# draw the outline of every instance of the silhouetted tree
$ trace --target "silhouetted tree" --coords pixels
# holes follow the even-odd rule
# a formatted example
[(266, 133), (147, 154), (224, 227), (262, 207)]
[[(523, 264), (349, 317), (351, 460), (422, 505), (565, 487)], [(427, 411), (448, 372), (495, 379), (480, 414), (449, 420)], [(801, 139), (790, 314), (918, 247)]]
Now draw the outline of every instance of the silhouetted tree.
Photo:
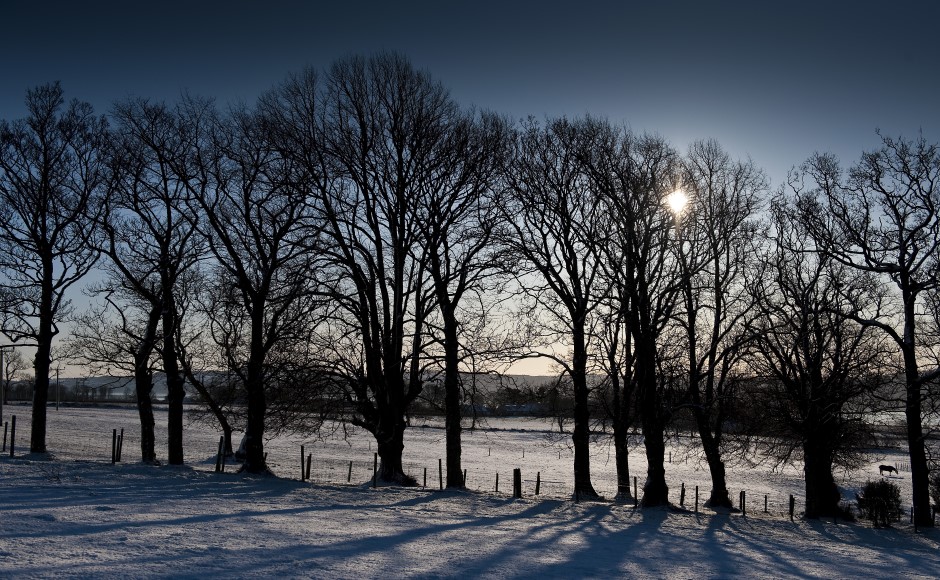
[(834, 465), (853, 466), (857, 463), (862, 449), (870, 445), (863, 419), (866, 404), (882, 375), (885, 352), (883, 342), (874, 330), (853, 320), (849, 314), (875, 307), (881, 290), (873, 275), (854, 270), (818, 251), (796, 213), (793, 199), (777, 198), (770, 209), (775, 243), (767, 250), (765, 274), (751, 283), (750, 289), (759, 300), (759, 312), (750, 360), (763, 392), (760, 398), (768, 406), (759, 408), (760, 432), (766, 436), (771, 456), (781, 462), (801, 457), (804, 463), (807, 518), (842, 515), (839, 493), (832, 474)]
[(450, 114), (441, 117), (439, 153), (424, 192), (417, 201), (416, 216), (420, 241), (427, 256), (427, 265), (440, 318), (441, 344), (443, 351), (443, 386), (445, 394), (445, 411), (447, 487), (460, 488), (464, 486), (461, 458), (461, 362), (466, 343), (461, 340), (460, 310), (467, 307), (465, 297), (470, 293), (486, 291), (485, 282), (496, 270), (499, 261), (492, 240), (499, 218), (498, 200), (493, 185), (505, 159), (509, 133), (508, 124), (496, 116), (484, 115), (476, 121), (461, 114), (454, 108)]
[(896, 310), (879, 309), (872, 312), (858, 311), (856, 322), (880, 329), (896, 344), (902, 358), (906, 388), (905, 409), (911, 468), (915, 520), (918, 526), (933, 526), (929, 503), (929, 472), (924, 432), (924, 407), (925, 387), (940, 376), (940, 368), (932, 358), (923, 356), (927, 351), (921, 341), (920, 326), (930, 322), (929, 314), (923, 311), (924, 298), (939, 287), (940, 241), (940, 154), (936, 144), (930, 144), (922, 137), (915, 141), (882, 137), (883, 148), (864, 154), (845, 178), (833, 156), (816, 155), (805, 164), (804, 172), (812, 187), (813, 199), (803, 207), (803, 218), (820, 251), (848, 267), (878, 275), (897, 289), (898, 301)]
[(30, 89), (25, 96), (29, 117), (14, 122), (0, 121), (0, 270), (3, 274), (2, 330), (15, 341), (35, 344), (35, 382), (32, 415), (31, 452), (46, 452), (46, 407), (48, 399), (51, 346), (70, 307), (65, 293), (92, 268), (98, 257), (92, 238), (96, 235), (95, 220), (105, 188), (105, 170), (101, 155), (108, 132), (106, 119), (94, 116), (91, 104), (75, 101), (65, 104), (62, 87), (57, 83)]
[(733, 162), (716, 141), (700, 141), (692, 144), (684, 160), (683, 183), (689, 200), (676, 217), (682, 286), (682, 305), (677, 316), (685, 335), (687, 384), (691, 412), (695, 420), (711, 475), (712, 489), (706, 504), (715, 507), (733, 507), (727, 490), (725, 466), (722, 456), (724, 425), (733, 404), (741, 373), (740, 361), (746, 342), (752, 334), (750, 322), (754, 315), (754, 298), (748, 290), (755, 276), (754, 259), (757, 248), (757, 227), (755, 216), (761, 196), (767, 186), (765, 176), (750, 162)]
[(597, 202), (603, 209), (604, 222), (601, 230), (608, 234), (601, 244), (603, 276), (609, 286), (607, 301), (614, 322), (624, 328), (612, 333), (607, 356), (610, 366), (620, 366), (619, 375), (612, 375), (615, 447), (618, 454), (618, 493), (626, 498), (629, 482), (627, 434), (633, 415), (630, 406), (634, 399), (643, 431), (648, 467), (642, 502), (645, 507), (668, 504), (668, 489), (665, 479), (665, 429), (672, 412), (669, 394), (673, 384), (664, 371), (664, 332), (674, 314), (680, 290), (676, 242), (673, 238), (676, 224), (665, 202), (666, 196), (676, 189), (678, 180), (678, 155), (663, 139), (652, 136), (635, 136), (627, 130), (612, 127), (605, 122), (594, 121), (590, 146), (581, 149), (582, 162), (589, 172), (592, 187), (599, 195)]
[(308, 164), (313, 174), (332, 177), (321, 182), (318, 192), (324, 222), (322, 262), (331, 276), (323, 288), (339, 310), (332, 321), (331, 348), (337, 380), (350, 404), (350, 420), (375, 436), (381, 461), (379, 477), (385, 481), (412, 485), (414, 481), (404, 473), (402, 459), (407, 408), (422, 392), (421, 354), (427, 317), (435, 305), (427, 271), (428, 256), (423, 244), (417, 210), (423, 196), (440, 186), (442, 163), (453, 163), (449, 140), (457, 109), (444, 88), (425, 73), (415, 70), (405, 58), (395, 54), (383, 54), (369, 58), (355, 57), (335, 62), (329, 72), (324, 93), (325, 108), (322, 119), (324, 153), (318, 157), (311, 153)]
[[(115, 105), (113, 113), (116, 124), (110, 157), (112, 192), (106, 201), (100, 227), (105, 235), (101, 250), (109, 259), (105, 267), (111, 274), (111, 283), (103, 287), (117, 287), (141, 306), (140, 314), (143, 324), (136, 324), (134, 356), (134, 373), (142, 432), (141, 446), (147, 445), (143, 461), (154, 461), (151, 356), (155, 350), (161, 354), (168, 390), (168, 463), (183, 464), (183, 419), (184, 379), (178, 365), (175, 340), (179, 319), (177, 301), (179, 280), (194, 268), (203, 255), (203, 249), (186, 205), (188, 190), (177, 171), (183, 162), (194, 137), (185, 117), (163, 105), (136, 99)], [(121, 314), (124, 330), (130, 329), (125, 312)]]
[(588, 355), (591, 337), (587, 321), (606, 293), (600, 276), (599, 253), (603, 238), (607, 235), (601, 217), (602, 207), (579, 162), (579, 150), (583, 141), (583, 125), (563, 119), (548, 121), (543, 128), (531, 118), (519, 133), (513, 158), (507, 165), (505, 175), (506, 186), (509, 192), (502, 208), (505, 232), (500, 239), (508, 249), (521, 291), (537, 303), (546, 315), (558, 339), (570, 343), (572, 352), (570, 360), (557, 356), (552, 357), (572, 378), (574, 402), (574, 493), (579, 496), (596, 497), (590, 474), (590, 417), (588, 405)]
[(197, 227), (204, 236), (215, 262), (215, 277), (231, 317), (222, 320), (228, 333), (220, 344), (225, 350), (229, 368), (238, 376), (245, 390), (246, 420), (244, 471), (267, 472), (263, 447), (267, 406), (268, 375), (265, 370), (269, 354), (298, 327), (293, 322), (299, 318), (306, 322), (314, 280), (313, 256), (309, 250), (318, 233), (310, 198), (290, 161), (278, 153), (269, 119), (261, 112), (238, 108), (223, 116), (217, 115), (202, 103), (190, 103), (188, 122), (194, 127), (204, 127), (183, 172), (190, 190), (190, 216), (198, 215)]

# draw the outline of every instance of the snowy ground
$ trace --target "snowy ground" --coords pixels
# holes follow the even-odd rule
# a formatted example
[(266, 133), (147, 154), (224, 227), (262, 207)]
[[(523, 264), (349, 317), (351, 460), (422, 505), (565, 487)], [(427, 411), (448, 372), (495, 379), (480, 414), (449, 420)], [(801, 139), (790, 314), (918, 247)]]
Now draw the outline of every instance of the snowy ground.
[[(940, 572), (939, 531), (915, 532), (906, 521), (888, 530), (875, 530), (866, 522), (852, 524), (788, 519), (785, 499), (796, 494), (799, 509), (802, 486), (796, 468), (774, 473), (763, 467), (731, 466), (731, 492), (747, 491), (747, 515), (671, 510), (636, 510), (628, 504), (569, 502), (571, 458), (566, 442), (543, 432), (544, 422), (517, 420), (491, 421), (492, 429), (466, 433), (464, 457), (471, 492), (437, 492), (437, 459), (443, 456), (443, 431), (435, 426), (412, 428), (406, 443), (406, 462), (421, 484), (427, 467), (429, 489), (370, 488), (373, 446), (362, 432), (319, 440), (285, 437), (268, 440), (269, 460), (279, 477), (250, 477), (212, 472), (218, 433), (198, 424), (186, 426), (187, 466), (182, 468), (141, 466), (133, 409), (50, 409), (47, 458), (28, 455), (28, 407), (6, 406), (3, 421), (17, 414), (17, 452), (0, 457), (0, 577), (343, 577), (555, 577), (624, 576), (690, 578), (729, 577), (937, 577)], [(707, 489), (707, 471), (680, 446), (675, 446), (667, 474), (675, 504), (682, 482), (687, 486), (686, 506), (692, 507), (694, 485)], [(872, 464), (839, 477), (847, 498), (866, 480), (878, 478), (877, 464), (906, 461), (900, 450), (884, 450), (872, 456)], [(607, 461), (607, 445), (596, 443), (591, 472), (600, 493), (613, 494), (613, 460)], [(110, 464), (111, 430), (125, 428), (123, 463)], [(312, 483), (299, 481), (300, 444), (314, 457)], [(523, 468), (526, 498), (510, 499), (511, 469)], [(638, 445), (630, 461), (641, 482), (646, 463)], [(909, 502), (909, 474), (903, 471), (893, 479)], [(532, 496), (535, 472), (541, 473), (542, 496)], [(350, 460), (354, 466), (351, 484), (345, 484)], [(165, 448), (165, 423), (157, 438)], [(495, 493), (495, 473), (500, 473), (500, 491)], [(762, 513), (766, 494), (770, 513)]]

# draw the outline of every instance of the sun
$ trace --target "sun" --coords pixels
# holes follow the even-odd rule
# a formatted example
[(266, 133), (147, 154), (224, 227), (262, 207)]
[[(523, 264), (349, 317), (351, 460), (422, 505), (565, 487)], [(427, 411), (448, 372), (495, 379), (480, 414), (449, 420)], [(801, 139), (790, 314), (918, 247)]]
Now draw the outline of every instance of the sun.
[(686, 193), (681, 190), (677, 190), (666, 197), (666, 202), (675, 214), (681, 214), (688, 203), (689, 199)]

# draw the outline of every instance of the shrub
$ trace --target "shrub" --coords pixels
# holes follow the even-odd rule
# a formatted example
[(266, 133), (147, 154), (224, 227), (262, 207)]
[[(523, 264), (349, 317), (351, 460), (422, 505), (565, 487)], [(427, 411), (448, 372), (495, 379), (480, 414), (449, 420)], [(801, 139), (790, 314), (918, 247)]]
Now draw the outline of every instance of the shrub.
[(864, 517), (871, 520), (876, 527), (890, 526), (890, 521), (900, 519), (902, 514), (900, 488), (895, 484), (886, 480), (868, 481), (860, 494), (857, 494), (858, 506)]

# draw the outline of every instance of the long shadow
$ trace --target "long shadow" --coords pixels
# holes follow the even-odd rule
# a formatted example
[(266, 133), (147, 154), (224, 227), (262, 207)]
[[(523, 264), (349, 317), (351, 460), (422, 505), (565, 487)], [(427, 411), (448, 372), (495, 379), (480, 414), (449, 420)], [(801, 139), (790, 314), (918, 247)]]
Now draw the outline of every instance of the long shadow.
[(862, 522), (844, 522), (838, 523), (822, 520), (806, 520), (803, 524), (826, 541), (843, 543), (858, 547), (880, 552), (882, 560), (886, 567), (900, 567), (915, 568), (922, 563), (923, 554), (912, 549), (917, 548), (935, 551), (940, 556), (940, 530), (930, 529), (914, 533), (911, 529), (889, 528), (875, 529)]
[[(30, 506), (27, 517), (54, 522), (54, 516), (42, 512), (65, 508), (86, 507), (95, 520), (104, 517), (103, 511), (120, 513), (140, 506), (141, 497), (153, 497), (153, 507), (165, 509), (174, 501), (198, 503), (210, 499), (226, 507), (215, 513), (162, 519), (157, 522), (141, 521), (90, 522), (80, 527), (70, 524), (64, 525), (55, 534), (63, 537), (88, 536), (119, 530), (131, 530), (154, 526), (184, 526), (250, 518), (270, 516), (300, 516), (314, 518), (327, 512), (362, 511), (361, 494), (375, 494), (376, 503), (367, 507), (379, 511), (403, 509), (450, 499), (462, 500), (455, 492), (439, 492), (398, 488), (382, 488), (378, 492), (357, 488), (327, 488), (294, 481), (271, 478), (248, 478), (232, 475), (221, 481), (207, 473), (206, 477), (184, 478), (148, 478), (125, 480), (122, 485), (95, 485), (51, 484), (19, 490), (14, 497), (4, 493), (4, 503), (0, 503), (0, 512), (22, 511), (24, 505)], [(559, 501), (543, 501), (535, 503), (516, 517), (528, 518), (547, 513), (564, 503)], [(48, 536), (50, 530), (18, 531), (15, 525), (0, 528), (0, 536), (12, 539)], [(296, 493), (297, 507), (265, 509), (246, 509), (236, 507), (279, 502), (286, 494)], [(317, 491), (331, 489), (333, 499), (336, 491), (353, 494), (352, 503), (319, 503)], [(494, 525), (512, 516), (475, 518), (474, 526)], [(49, 492), (49, 487), (69, 489), (70, 493), (52, 499)], [(510, 505), (514, 500), (494, 500), (496, 507)], [(407, 496), (389, 503), (389, 496)], [(234, 488), (232, 478), (241, 478)]]
[[(369, 554), (385, 554), (398, 550), (407, 552), (411, 545), (430, 539), (445, 537), (452, 532), (458, 532), (464, 538), (477, 532), (491, 534), (494, 539), (498, 538), (501, 525), (505, 523), (517, 524), (521, 521), (537, 521), (539, 516), (565, 509), (564, 501), (538, 501), (520, 511), (497, 516), (466, 516), (453, 523), (429, 525), (395, 534), (350, 539), (333, 545), (321, 547), (307, 547), (301, 556), (315, 560), (367, 558)], [(528, 526), (525, 531), (525, 538), (520, 538), (513, 532), (513, 542), (504, 544), (487, 554), (481, 559), (478, 555), (470, 555), (458, 562), (449, 561), (447, 565), (454, 575), (473, 577), (498, 569), (514, 557), (533, 549), (544, 551), (568, 535), (571, 530), (566, 526), (559, 526), (556, 518), (544, 523)], [(593, 527), (601, 516), (601, 512), (595, 512), (581, 525)], [(424, 574), (450, 576), (449, 570), (437, 570), (429, 572), (425, 569)], [(510, 504), (515, 500), (503, 500), (502, 504)]]
[[(315, 567), (321, 562), (344, 562), (350, 559), (376, 559), (398, 551), (405, 560), (411, 547), (459, 532), (461, 536), (470, 533), (490, 533), (504, 524), (538, 521), (541, 516), (566, 508), (565, 502), (555, 501), (530, 502), (520, 510), (517, 501), (508, 499), (487, 503), (487, 510), (507, 509), (505, 514), (476, 516), (471, 513), (454, 516), (445, 511), (441, 514), (448, 517), (456, 517), (456, 521), (410, 528), (396, 533), (351, 538), (323, 546), (299, 542), (269, 553), (258, 547), (258, 557), (246, 557), (243, 550), (239, 550), (237, 575), (243, 576), (270, 570), (272, 563), (280, 560), (304, 567)], [(557, 529), (555, 518), (549, 518), (545, 523), (531, 526), (527, 530), (530, 538), (538, 538), (538, 545), (531, 539), (505, 546), (493, 553), (488, 554), (482, 567), (474, 569), (472, 560), (459, 568), (461, 574), (470, 573), (473, 569), (488, 570), (522, 551), (537, 547), (544, 548), (543, 542), (555, 543), (567, 534), (567, 529)], [(262, 511), (258, 512), (244, 510), (220, 518), (210, 517), (180, 518), (142, 524), (172, 529), (190, 524), (211, 522), (228, 517), (236, 517), (241, 521), (254, 515), (267, 516), (289, 513), (310, 512), (312, 518), (320, 510), (315, 507), (308, 509)], [(81, 570), (85, 563), (74, 566), (63, 563), (62, 567), (49, 564), (28, 569), (32, 575), (54, 575), (66, 570), (73, 574)], [(414, 497), (398, 502), (372, 508), (379, 512), (418, 505), (420, 498)], [(213, 575), (224, 575), (218, 553), (206, 554)], [(133, 564), (144, 570), (148, 563), (159, 564), (163, 558), (135, 558)], [(92, 535), (127, 526), (105, 526), (84, 532)], [(442, 570), (436, 570), (432, 575), (448, 575)], [(429, 494), (431, 501), (446, 499)], [(191, 559), (194, 555), (183, 550), (183, 556)], [(91, 572), (96, 564), (90, 562), (86, 571)], [(362, 505), (351, 505), (350, 509), (361, 510)], [(585, 521), (584, 526), (594, 526), (593, 521)], [(192, 570), (192, 563), (186, 562), (187, 568)], [(363, 517), (377, 517), (375, 513)], [(152, 529), (147, 535), (155, 535)], [(87, 541), (94, 542), (93, 536)]]
[[(61, 537), (76, 545), (94, 545), (99, 534), (120, 531), (154, 537), (164, 532), (202, 526), (236, 530), (234, 522), (241, 526), (262, 525), (263, 519), (289, 515), (274, 528), (289, 540), (272, 551), (261, 546), (243, 549), (228, 564), (224, 548), (174, 546), (161, 554), (108, 554), (118, 560), (140, 566), (141, 574), (167, 575), (166, 560), (178, 557), (195, 576), (250, 576), (279, 571), (292, 576), (308, 569), (310, 575), (329, 575), (329, 569), (351, 560), (413, 562), (417, 574), (437, 576), (557, 576), (595, 573), (621, 575), (628, 571), (664, 576), (678, 564), (699, 566), (679, 573), (724, 577), (760, 574), (799, 576), (813, 573), (799, 554), (788, 553), (778, 542), (780, 534), (804, 534), (800, 543), (812, 551), (818, 542), (837, 542), (877, 552), (887, 547), (888, 553), (875, 569), (862, 562), (839, 563), (846, 576), (867, 576), (893, 567), (929, 574), (937, 559), (925, 558), (934, 536), (918, 536), (918, 546), (910, 547), (911, 534), (901, 530), (872, 530), (856, 524), (833, 525), (823, 522), (756, 521), (728, 514), (702, 515), (682, 514), (660, 509), (635, 510), (618, 504), (499, 498), (474, 492), (443, 492), (403, 488), (366, 489), (361, 487), (317, 486), (292, 480), (211, 474), (180, 469), (180, 477), (150, 478), (148, 468), (138, 466), (124, 470), (102, 466), (102, 473), (112, 468), (123, 480), (101, 484), (99, 479), (59, 484), (44, 483), (41, 490), (18, 488), (13, 495), (16, 505), (7, 503), (7, 487), (0, 495), (0, 511), (27, 513), (27, 509), (41, 520), (44, 511), (76, 506), (85, 507), (97, 517), (112, 518), (124, 511), (149, 507), (149, 497), (168, 519), (90, 523), (72, 521), (42, 525), (42, 531), (0, 529), (0, 537), (11, 539)], [(304, 541), (309, 528), (286, 522), (298, 518), (313, 525), (334, 517), (353, 522), (363, 510), (362, 518), (374, 518), (376, 527), (355, 527), (366, 535), (353, 538), (351, 530), (322, 545)], [(20, 572), (41, 576), (99, 574), (101, 563), (60, 563), (40, 563)], [(472, 539), (486, 550), (484, 554), (448, 554), (442, 564), (416, 559), (415, 552), (450, 544), (459, 549), (460, 538)], [(208, 500), (221, 503), (220, 513), (173, 516), (174, 501), (183, 508), (188, 500), (197, 503)], [(50, 499), (50, 486), (69, 492), (65, 497)], [(546, 557), (543, 562), (529, 560), (524, 555), (536, 551)], [(449, 521), (431, 523), (426, 512), (432, 512)], [(480, 533), (492, 537), (491, 543), (479, 542)], [(212, 536), (224, 543), (226, 534)]]

